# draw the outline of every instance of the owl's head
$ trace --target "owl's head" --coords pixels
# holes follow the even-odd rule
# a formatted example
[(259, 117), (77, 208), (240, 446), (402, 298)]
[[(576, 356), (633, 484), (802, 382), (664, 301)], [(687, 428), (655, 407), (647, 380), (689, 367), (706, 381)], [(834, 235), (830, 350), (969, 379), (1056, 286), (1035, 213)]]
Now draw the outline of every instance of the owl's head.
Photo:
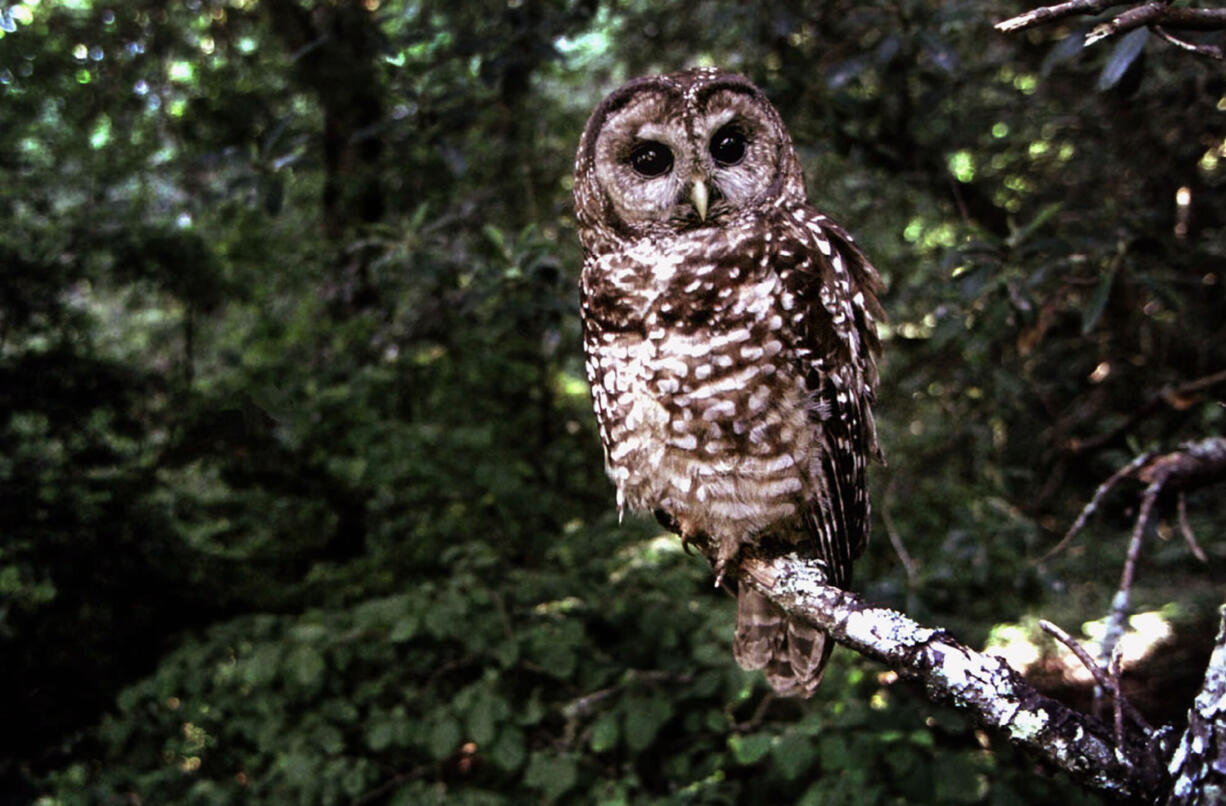
[(611, 230), (624, 237), (694, 228), (723, 226), (742, 213), (767, 207), (783, 197), (796, 203), (804, 200), (803, 181), (790, 139), (777, 111), (758, 88), (742, 76), (707, 67), (673, 74), (638, 78), (625, 84), (606, 97), (589, 118), (575, 160), (575, 201), (582, 230)]

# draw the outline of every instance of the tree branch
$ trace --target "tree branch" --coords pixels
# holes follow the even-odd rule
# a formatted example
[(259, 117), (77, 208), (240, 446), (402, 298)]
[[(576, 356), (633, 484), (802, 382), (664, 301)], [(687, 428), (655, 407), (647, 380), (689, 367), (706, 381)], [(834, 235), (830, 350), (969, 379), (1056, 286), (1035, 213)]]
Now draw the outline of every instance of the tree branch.
[(1207, 669), (1203, 686), (1188, 714), (1188, 726), (1170, 761), (1169, 771), (1173, 784), (1170, 797), (1166, 802), (1169, 806), (1188, 806), (1218, 802), (1212, 793), (1219, 799), (1226, 795), (1226, 605), (1220, 609), (1221, 620), (1215, 646)]
[(829, 633), (836, 642), (889, 665), (901, 675), (922, 681), (933, 700), (950, 702), (973, 713), (983, 725), (1003, 732), (1012, 743), (1039, 755), (1094, 789), (1128, 800), (1152, 800), (1163, 788), (1165, 766), (1148, 734), (1129, 726), (1123, 730), (1124, 747), (1117, 747), (1111, 728), (1039, 693), (1000, 657), (985, 655), (964, 646), (942, 630), (926, 627), (895, 611), (867, 603), (854, 594), (828, 585), (820, 562), (789, 556), (770, 559), (745, 556), (740, 565), (740, 582), (760, 591), (791, 616), (798, 616)]
[[(1198, 45), (1172, 36), (1163, 29), (1208, 31), (1226, 29), (1226, 8), (1202, 9), (1177, 7), (1164, 0), (1149, 0), (1148, 2), (1136, 3), (1116, 15), (1109, 21), (1099, 24), (1087, 34), (1084, 43), (1087, 47), (1103, 39), (1142, 27), (1150, 27), (1166, 40), (1186, 50), (1218, 59), (1222, 58), (1221, 49), (1214, 46)], [(1050, 23), (1075, 15), (1095, 15), (1109, 8), (1130, 4), (1109, 0), (1070, 0), (1064, 2), (1037, 8), (995, 24), (997, 30), (1006, 33), (1015, 32)]]
[(1127, 3), (1108, 0), (1070, 0), (1068, 1), (1034, 9), (995, 24), (997, 30), (1005, 33), (1023, 30), (1074, 15), (1096, 14), (1108, 8)]

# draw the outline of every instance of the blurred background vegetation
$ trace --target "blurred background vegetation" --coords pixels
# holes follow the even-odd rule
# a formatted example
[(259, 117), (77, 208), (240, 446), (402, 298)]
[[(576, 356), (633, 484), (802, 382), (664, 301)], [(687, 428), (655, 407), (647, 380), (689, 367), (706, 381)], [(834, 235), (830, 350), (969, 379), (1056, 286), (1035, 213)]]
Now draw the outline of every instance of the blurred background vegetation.
[[(814, 203), (854, 231), (890, 286), (879, 422), (889, 465), (874, 470), (875, 538), (856, 573), (865, 594), (976, 643), (1022, 633), (1042, 614), (1071, 629), (1105, 613), (1118, 576), (1137, 489), (1121, 491), (1072, 549), (1040, 563), (1098, 484), (1139, 451), (1222, 432), (1221, 386), (1184, 393), (1178, 386), (1226, 369), (1226, 82), (1220, 66), (1139, 36), (1081, 51), (1086, 22), (1005, 38), (989, 26), (1025, 8), (1016, 2), (703, 1), (668, 7), (640, 0), (365, 0), (28, 0), (0, 5), (0, 804), (803, 803), (807, 804), (1087, 802), (1091, 799), (874, 664), (840, 651), (812, 702), (778, 700), (730, 659), (731, 600), (710, 589), (709, 569), (645, 519), (617, 525), (582, 376), (575, 289), (579, 257), (570, 200), (570, 160), (587, 113), (608, 90), (634, 75), (713, 63), (748, 74), (776, 102), (799, 144)], [(1165, 523), (1145, 549), (1136, 600), (1171, 624), (1163, 662), (1134, 667), (1128, 681), (1156, 720), (1179, 719), (1199, 681), (1224, 576), (1223, 502), (1207, 493), (1189, 499), (1189, 516), (1211, 560), (1199, 565)]]

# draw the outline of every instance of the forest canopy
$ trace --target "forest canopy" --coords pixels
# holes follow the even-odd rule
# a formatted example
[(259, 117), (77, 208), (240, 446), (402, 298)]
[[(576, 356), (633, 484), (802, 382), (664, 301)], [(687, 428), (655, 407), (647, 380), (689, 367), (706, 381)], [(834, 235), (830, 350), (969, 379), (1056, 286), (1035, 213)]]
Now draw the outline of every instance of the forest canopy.
[[(581, 260), (571, 199), (572, 160), (586, 116), (607, 92), (633, 76), (710, 64), (747, 74), (780, 110), (802, 158), (811, 202), (853, 232), (886, 281), (878, 434), (888, 462), (871, 470), (875, 536), (855, 575), (863, 596), (1000, 651), (1044, 689), (1088, 709), (1089, 689), (1034, 626), (1043, 617), (1092, 637), (1114, 595), (1141, 486), (1122, 482), (1068, 548), (1048, 557), (1100, 483), (1139, 454), (1222, 433), (1226, 361), (1226, 78), (1219, 63), (1172, 46), (1144, 29), (1083, 48), (1091, 17), (1004, 36), (992, 24), (1025, 9), (1015, 2), (694, 2), (315, 0), (26, 0), (0, 3), (0, 704), (0, 803), (690, 803), (793, 802), (809, 804), (1097, 802), (1078, 788), (873, 661), (837, 649), (818, 695), (804, 702), (773, 697), (760, 674), (740, 671), (731, 660), (732, 600), (712, 589), (709, 568), (651, 520), (618, 516), (603, 464), (582, 363), (576, 285)], [(1208, 559), (1201, 563), (1181, 538), (1176, 502), (1162, 500), (1133, 587), (1137, 654), (1126, 658), (1124, 687), (1154, 724), (1183, 721), (1208, 659), (1226, 566), (1222, 497), (1193, 491), (1180, 511)]]

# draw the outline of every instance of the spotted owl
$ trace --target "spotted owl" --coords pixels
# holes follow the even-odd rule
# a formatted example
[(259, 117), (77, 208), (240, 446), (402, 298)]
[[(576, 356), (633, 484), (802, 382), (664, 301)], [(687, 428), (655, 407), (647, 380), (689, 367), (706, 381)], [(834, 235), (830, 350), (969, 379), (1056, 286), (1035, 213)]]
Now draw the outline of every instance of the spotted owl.
[[(798, 158), (779, 114), (758, 88), (739, 75), (703, 68), (632, 80), (603, 99), (586, 124), (576, 158), (574, 188), (577, 222), (585, 256), (580, 285), (586, 367), (609, 475), (617, 487), (618, 508), (649, 512), (709, 558), (719, 583), (745, 549), (766, 555), (791, 552), (823, 561), (832, 584), (846, 586), (870, 533), (865, 464), (878, 453), (871, 405), (875, 394), (879, 278), (846, 231), (808, 204)], [(733, 654), (743, 669), (761, 669), (780, 694), (809, 697), (818, 685), (832, 645), (823, 632), (787, 616), (756, 591), (739, 589)]]

